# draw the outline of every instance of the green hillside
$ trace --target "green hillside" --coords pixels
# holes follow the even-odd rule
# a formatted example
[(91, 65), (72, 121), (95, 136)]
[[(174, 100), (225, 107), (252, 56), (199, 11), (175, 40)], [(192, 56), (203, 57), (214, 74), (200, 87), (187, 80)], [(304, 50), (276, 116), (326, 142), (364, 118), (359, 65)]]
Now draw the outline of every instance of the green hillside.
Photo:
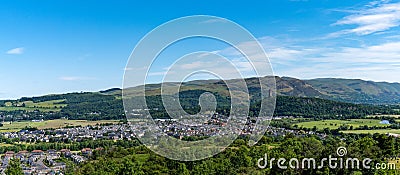
[(325, 78), (320, 79), (306, 80), (304, 81), (309, 84), (324, 95), (329, 99), (357, 103), (383, 104), (400, 104), (400, 84), (398, 83), (377, 82), (360, 80), (358, 79), (343, 79)]
[[(356, 79), (347, 79), (325, 78), (306, 80), (302, 80), (289, 77), (275, 77), (276, 83), (276, 90), (278, 95), (302, 97), (315, 97), (332, 100), (353, 103), (376, 104), (400, 104), (400, 83), (375, 82)], [(204, 90), (217, 91), (221, 94), (226, 94), (229, 92), (225, 89), (221, 88), (218, 84), (222, 82), (218, 80), (197, 80), (199, 81), (184, 82), (182, 85), (181, 90), (193, 90), (200, 89)], [(159, 84), (152, 84), (150, 85), (146, 85), (147, 95), (154, 95), (159, 94), (161, 85)], [(259, 90), (259, 82), (254, 78), (249, 78), (245, 80), (250, 90)], [(134, 96), (138, 95), (139, 90), (142, 86), (130, 88), (125, 89), (125, 95), (130, 96)], [(164, 85), (166, 89), (179, 85), (179, 83), (165, 83)], [(106, 94), (121, 95), (121, 89), (115, 89), (112, 91)], [(234, 79), (232, 80), (227, 80), (227, 82), (233, 82), (233, 85), (239, 81)]]
[[(277, 97), (275, 115), (296, 116), (310, 117), (327, 119), (336, 118), (359, 118), (367, 115), (380, 114), (397, 114), (400, 112), (396, 106), (376, 105), (371, 104), (376, 104), (396, 103), (400, 98), (396, 96), (399, 88), (397, 83), (379, 83), (360, 80), (336, 79), (318, 79), (305, 81), (293, 78), (285, 77), (276, 77)], [(116, 88), (105, 90), (106, 91), (48, 95), (39, 97), (26, 97), (16, 100), (4, 100), (0, 101), (0, 116), (6, 116), (6, 120), (56, 119), (63, 118), (88, 120), (125, 119), (121, 95), (123, 90)], [(197, 80), (183, 83), (180, 89), (180, 102), (187, 112), (192, 113), (197, 113), (200, 109), (198, 103), (198, 99), (201, 94), (205, 92), (210, 92), (216, 95), (218, 104), (217, 109), (220, 113), (228, 114), (230, 105), (230, 94), (224, 81), (216, 80)], [(151, 84), (146, 86), (146, 93), (147, 103), (150, 108), (157, 108), (161, 109), (152, 113), (159, 118), (164, 118), (168, 117), (163, 110), (163, 107), (160, 95), (161, 89), (161, 84)], [(255, 115), (259, 112), (260, 90), (260, 86), (258, 78), (249, 78), (245, 80), (251, 97), (251, 115)], [(244, 98), (246, 89), (241, 88), (237, 79), (225, 80), (233, 86), (232, 91), (238, 92), (240, 98)], [(134, 99), (139, 95), (139, 91), (142, 86), (125, 89), (124, 92), (127, 98), (133, 98), (133, 103), (138, 101)], [(173, 95), (171, 89), (179, 85), (179, 83), (164, 83), (167, 94)], [(370, 103), (362, 105), (353, 103)]]

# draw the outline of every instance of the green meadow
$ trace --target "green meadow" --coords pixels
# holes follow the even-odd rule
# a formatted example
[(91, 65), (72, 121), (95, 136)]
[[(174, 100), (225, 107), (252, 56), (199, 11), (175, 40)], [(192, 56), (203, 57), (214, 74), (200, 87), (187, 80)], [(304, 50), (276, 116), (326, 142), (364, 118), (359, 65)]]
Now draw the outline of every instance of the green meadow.
[(395, 134), (400, 134), (400, 129), (378, 129), (374, 130), (352, 130), (342, 131), (340, 132), (346, 133), (363, 134), (376, 134), (374, 133), (382, 134), (386, 134), (390, 133)]
[(14, 103), (9, 102), (5, 103), (5, 105), (4, 107), (0, 107), (0, 111), (15, 111), (20, 110), (29, 111), (33, 111), (38, 110), (44, 112), (56, 111), (60, 111), (62, 108), (66, 106), (66, 104), (58, 104), (66, 100), (50, 100), (52, 101), (38, 102), (36, 103), (32, 101), (17, 102), (13, 104)]
[(296, 125), (299, 127), (308, 128), (313, 128), (314, 126), (319, 130), (321, 130), (325, 128), (334, 129), (338, 129), (341, 125), (353, 126), (354, 129), (365, 125), (369, 127), (380, 126), (389, 126), (386, 124), (380, 124), (380, 120), (370, 119), (350, 119), (348, 120), (326, 120), (314, 121), (302, 122), (293, 124), (293, 126)]
[(109, 123), (117, 123), (120, 121), (116, 120), (101, 120), (97, 121), (79, 120), (78, 120), (77, 120), (55, 119), (57, 120), (50, 120), (39, 122), (26, 121), (12, 122), (4, 122), (2, 127), (0, 127), (0, 132), (9, 132), (18, 131), (24, 128), (29, 127), (35, 127), (39, 129), (60, 128), (68, 126), (84, 126), (100, 124)]

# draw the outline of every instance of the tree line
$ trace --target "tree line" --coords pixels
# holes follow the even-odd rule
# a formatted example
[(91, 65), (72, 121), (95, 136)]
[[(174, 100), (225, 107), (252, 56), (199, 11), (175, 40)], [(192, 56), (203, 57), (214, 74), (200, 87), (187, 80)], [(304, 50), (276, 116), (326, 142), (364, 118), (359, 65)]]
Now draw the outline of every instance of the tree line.
[(313, 158), (317, 161), (330, 156), (337, 157), (337, 147), (343, 146), (347, 148), (347, 153), (343, 158), (357, 158), (362, 161), (365, 158), (371, 158), (371, 166), (380, 163), (387, 163), (387, 158), (400, 155), (400, 139), (383, 135), (368, 135), (363, 137), (359, 137), (351, 135), (345, 136), (345, 139), (329, 136), (324, 139), (312, 136), (302, 137), (296, 137), (293, 135), (289, 134), (284, 137), (268, 137), (264, 136), (258, 144), (252, 147), (246, 146), (246, 139), (238, 139), (228, 148), (224, 151), (210, 158), (198, 161), (190, 162), (186, 162), (171, 160), (157, 155), (148, 150), (145, 146), (140, 146), (129, 148), (112, 148), (92, 157), (90, 161), (80, 165), (73, 171), (68, 173), (85, 175), (94, 174), (200, 174), (261, 174), (348, 174), (390, 174), (399, 173), (399, 170), (366, 169), (348, 168), (349, 169), (340, 168), (332, 169), (327, 166), (321, 168), (281, 169), (275, 165), (273, 167), (259, 168), (257, 164), (259, 159), (267, 155), (272, 158), (284, 158), (289, 161), (292, 157), (300, 160), (303, 158)]
[[(113, 95), (106, 95), (99, 93), (70, 93), (72, 94), (52, 95), (40, 97), (23, 98), (18, 101), (28, 100), (36, 102), (41, 102), (51, 100), (56, 100), (65, 99), (59, 104), (68, 104), (59, 111), (44, 112), (39, 110), (35, 111), (13, 110), (15, 111), (0, 111), (0, 116), (5, 116), (12, 115), (12, 118), (5, 118), (5, 120), (23, 120), (44, 119), (46, 120), (64, 118), (73, 119), (98, 120), (125, 119), (124, 109), (122, 100)], [(340, 102), (316, 98), (285, 96), (277, 96), (276, 101), (276, 105), (274, 113), (275, 116), (297, 116), (321, 119), (338, 119), (359, 118), (367, 115), (380, 114), (400, 114), (400, 111), (393, 110), (396, 106), (356, 104)], [(180, 92), (179, 96), (180, 104), (187, 113), (194, 114), (200, 112), (199, 97), (205, 92), (209, 92), (215, 95), (217, 103), (217, 112), (224, 115), (229, 115), (231, 105), (231, 101), (230, 97), (213, 92), (202, 90), (188, 90)], [(164, 108), (162, 101), (161, 95), (146, 96), (146, 102), (147, 106), (151, 111), (153, 118), (169, 118)], [(250, 94), (252, 97), (250, 104), (250, 116), (257, 116), (260, 110), (260, 100), (255, 92), (251, 90)], [(140, 97), (133, 97), (130, 101), (133, 105), (138, 104), (142, 105)], [(138, 108), (143, 108), (143, 106), (138, 106)]]

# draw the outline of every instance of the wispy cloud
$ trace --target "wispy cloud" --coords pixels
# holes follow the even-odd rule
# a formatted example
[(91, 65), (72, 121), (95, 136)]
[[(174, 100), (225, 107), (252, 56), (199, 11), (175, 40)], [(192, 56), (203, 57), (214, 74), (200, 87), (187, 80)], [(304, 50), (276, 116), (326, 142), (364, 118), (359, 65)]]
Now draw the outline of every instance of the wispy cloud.
[(340, 35), (353, 33), (359, 35), (366, 35), (391, 29), (400, 25), (400, 3), (388, 3), (385, 1), (375, 1), (368, 4), (362, 9), (349, 11), (351, 14), (339, 20), (332, 25), (355, 25), (355, 28), (347, 29), (332, 33), (329, 36), (335, 37)]
[[(283, 69), (277, 71), (277, 74), (302, 78), (333, 77), (360, 78), (370, 80), (383, 81), (400, 82), (400, 80), (397, 75), (400, 74), (399, 64), (400, 65), (400, 42), (390, 42), (386, 43), (382, 43), (374, 45), (363, 46), (345, 47), (328, 49), (320, 48), (312, 48), (319, 52), (311, 52), (304, 51), (308, 49), (299, 49), (302, 58), (295, 60), (287, 60), (287, 66)], [(272, 59), (272, 65), (276, 66), (276, 62)], [(305, 65), (303, 66), (297, 66), (299, 65)]]
[(143, 71), (149, 68), (146, 66), (143, 67), (126, 67), (122, 69), (125, 71)]
[(134, 70), (134, 69), (130, 67), (126, 67), (122, 69), (125, 71), (130, 71)]
[(204, 24), (207, 23), (224, 23), (228, 21), (224, 19), (218, 19), (220, 18), (216, 19), (210, 19), (199, 22)]
[[(373, 44), (366, 42), (354, 42), (357, 44), (347, 45), (349, 44), (340, 45), (340, 43), (336, 46), (332, 44), (326, 45), (320, 45), (316, 44), (306, 45), (300, 44), (304, 41), (296, 41), (298, 40), (283, 42), (282, 39), (270, 37), (263, 37), (258, 40), (264, 48), (274, 69), (274, 74), (282, 76), (290, 76), (300, 78), (336, 77), (347, 78), (359, 78), (369, 80), (381, 81), (400, 82), (399, 76), (400, 72), (400, 43), (396, 40), (387, 40)], [(182, 75), (187, 75), (197, 70), (209, 70), (223, 77), (234, 78), (239, 78), (235, 76), (238, 71), (245, 77), (256, 76), (253, 66), (257, 66), (259, 61), (265, 65), (264, 57), (258, 53), (256, 48), (258, 44), (253, 42), (240, 43), (240, 48), (246, 48), (248, 52), (256, 60), (252, 64), (238, 51), (232, 47), (224, 48), (226, 49), (212, 51), (213, 54), (200, 54), (196, 57), (187, 60), (175, 65), (173, 70), (167, 74), (171, 74), (178, 78)], [(149, 76), (160, 77), (166, 74), (170, 67), (150, 71)], [(213, 56), (215, 54), (221, 55), (231, 61), (230, 63), (219, 61)], [(235, 66), (232, 69), (230, 65)]]
[(15, 48), (7, 51), (6, 53), (8, 54), (17, 55), (25, 53), (24, 52), (24, 48), (22, 47), (17, 47), (19, 48)]
[[(326, 49), (321, 47), (319, 48), (314, 48), (310, 47), (300, 46), (294, 43), (289, 42), (285, 42), (276, 38), (270, 37), (262, 37), (258, 39), (259, 42), (266, 52), (268, 58), (276, 64), (280, 64), (284, 65), (289, 62), (296, 61), (303, 59), (309, 55), (325, 51)], [(264, 53), (252, 48), (258, 48), (258, 43), (254, 42), (246, 42), (241, 44), (240, 43), (240, 47), (245, 49), (248, 54), (247, 56), (252, 57), (254, 62), (259, 62), (257, 61), (266, 62)], [(230, 46), (229, 48), (219, 51), (220, 54), (229, 58), (235, 57), (239, 57), (244, 58), (242, 54)]]
[[(400, 82), (400, 80), (396, 75), (400, 74), (399, 64), (400, 66), (400, 42), (394, 41), (375, 44), (364, 44), (345, 47), (328, 47), (314, 45), (310, 46), (302, 46), (295, 43), (286, 43), (282, 45), (275, 45), (268, 41), (274, 39), (268, 38), (259, 40), (266, 50), (276, 74), (284, 76), (291, 76), (301, 78), (334, 77), (360, 78), (364, 79), (382, 81)], [(253, 68), (245, 59), (233, 59), (235, 65), (245, 68), (240, 70), (248, 71)], [(225, 49), (219, 53), (230, 58), (237, 56), (233, 50), (229, 49)], [(251, 43), (247, 43), (249, 47), (251, 49)]]
[(87, 80), (91, 80), (95, 79), (91, 77), (87, 77), (73, 76), (62, 76), (64, 77), (59, 77), (59, 80), (68, 81), (72, 81)]
[(393, 63), (400, 63), (400, 42), (390, 42), (386, 43), (383, 43), (375, 45), (366, 46), (360, 47), (344, 47), (334, 51), (335, 52), (322, 53), (322, 58), (318, 59), (320, 61), (333, 63), (337, 62), (338, 63), (374, 63), (378, 64)]
[(168, 71), (170, 72), (166, 71), (160, 71), (158, 72), (150, 72), (149, 71), (148, 76), (162, 76), (168, 74), (166, 73), (172, 74), (176, 72)]

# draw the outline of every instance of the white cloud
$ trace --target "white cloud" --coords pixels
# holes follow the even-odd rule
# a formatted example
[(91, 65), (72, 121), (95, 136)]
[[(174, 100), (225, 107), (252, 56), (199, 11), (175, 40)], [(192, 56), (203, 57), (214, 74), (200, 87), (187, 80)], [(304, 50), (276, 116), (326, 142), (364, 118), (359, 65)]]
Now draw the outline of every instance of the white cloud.
[(352, 14), (343, 18), (332, 25), (355, 25), (357, 26), (354, 28), (342, 30), (329, 35), (335, 37), (345, 34), (354, 33), (358, 35), (366, 35), (391, 29), (400, 25), (400, 3), (387, 3), (383, 1), (375, 1), (368, 5), (363, 9), (351, 12)]
[[(265, 48), (275, 72), (273, 73), (283, 76), (291, 76), (301, 78), (334, 77), (349, 78), (359, 78), (368, 80), (400, 82), (398, 76), (400, 73), (400, 42), (388, 42), (371, 45), (362, 44), (359, 46), (345, 47), (303, 46), (299, 46), (294, 43), (285, 43), (282, 45), (276, 45), (272, 44), (266, 40), (259, 40)], [(235, 65), (243, 67), (242, 71), (248, 71), (252, 69), (251, 65), (245, 59), (233, 59)], [(224, 54), (230, 53), (233, 57), (233, 51), (229, 52), (226, 48)]]
[[(148, 76), (163, 76), (168, 73), (166, 72), (168, 71), (161, 71), (157, 72), (150, 72), (149, 71)], [(171, 72), (167, 72), (171, 74), (175, 72), (173, 72), (169, 71)]]
[[(275, 42), (276, 39), (268, 37), (258, 39), (266, 51), (274, 70), (274, 74), (282, 76), (290, 76), (300, 78), (334, 77), (341, 78), (359, 78), (369, 80), (381, 81), (400, 82), (400, 78), (396, 75), (400, 75), (400, 42), (394, 41), (375, 44), (368, 44), (363, 42), (347, 47), (331, 47), (333, 44), (325, 45), (320, 45), (314, 44), (311, 46), (305, 46), (296, 41), (290, 42)], [(207, 58), (207, 54), (203, 54), (197, 59), (191, 59), (185, 63), (180, 63), (172, 73), (177, 75), (181, 74), (185, 74), (198, 69), (216, 70), (215, 72), (230, 78), (236, 71), (240, 71), (244, 77), (255, 76), (253, 66), (257, 66), (259, 62), (264, 66), (266, 61), (258, 58), (264, 58), (256, 51), (257, 43), (246, 42), (241, 44), (241, 48), (245, 48), (249, 50), (248, 54), (252, 54), (253, 58), (256, 58), (252, 65), (244, 58), (242, 54), (231, 47), (213, 52), (229, 59), (235, 67), (233, 70), (226, 62), (219, 62), (212, 58)], [(149, 75), (156, 76), (164, 75), (165, 71), (155, 72)], [(163, 69), (168, 70), (168, 68)]]
[(208, 62), (202, 61), (204, 62), (200, 61), (195, 61), (193, 62), (181, 64), (179, 65), (180, 69), (185, 69), (194, 70), (203, 68), (210, 65), (210, 63)]
[(130, 71), (134, 70), (134, 69), (130, 67), (126, 67), (122, 70), (126, 71)]
[[(293, 43), (288, 43), (278, 39), (270, 37), (264, 37), (257, 39), (265, 51), (269, 61), (275, 64), (286, 65), (292, 62), (301, 60), (312, 54), (318, 53), (322, 52), (326, 50), (325, 48), (307, 48), (302, 46), (298, 46)], [(264, 53), (257, 49), (259, 45), (255, 42), (246, 42), (239, 45), (239, 47), (244, 49), (248, 54), (247, 56), (252, 59), (253, 64), (257, 65), (258, 62), (264, 63), (266, 62)], [(234, 49), (231, 47), (220, 51), (218, 53), (234, 60), (235, 65), (242, 65), (245, 69), (241, 69), (241, 71), (248, 71), (253, 70), (253, 67), (249, 64), (247, 59), (245, 59), (241, 53)]]
[[(261, 75), (270, 75), (272, 70), (269, 69), (268, 65), (268, 61), (259, 46), (259, 43), (266, 50), (267, 56), (273, 64), (285, 65), (289, 65), (297, 61), (301, 60), (314, 53), (318, 53), (326, 49), (318, 48), (305, 48), (289, 44), (285, 45), (282, 41), (271, 37), (263, 37), (258, 39), (260, 42), (244, 42), (237, 45), (236, 47), (245, 51), (252, 60), (251, 62), (243, 56), (241, 52), (232, 47), (228, 47), (224, 49), (201, 54), (196, 56), (196, 58), (191, 58), (186, 61), (180, 62), (174, 65), (175, 66), (173, 71), (169, 72), (169, 74), (188, 74), (197, 70), (213, 70), (213, 72), (223, 77), (237, 78), (238, 73), (245, 77), (249, 77)], [(156, 70), (154, 71), (150, 71), (149, 76), (159, 76), (164, 75), (168, 72)], [(227, 60), (223, 61), (217, 58), (214, 54), (227, 58)], [(164, 70), (168, 70), (171, 67), (164, 67)]]
[(24, 48), (22, 47), (18, 47), (20, 48), (15, 48), (7, 51), (6, 53), (9, 54), (15, 54), (13, 55), (23, 54), (24, 50)]
[(146, 66), (143, 67), (126, 67), (122, 69), (125, 71), (143, 71), (149, 68)]
[(361, 47), (347, 47), (341, 48), (332, 52), (321, 53), (321, 58), (316, 58), (315, 60), (331, 63), (359, 63), (390, 64), (388, 63), (395, 64), (400, 63), (400, 42), (390, 42), (388, 43), (384, 43), (376, 45), (367, 46)]
[[(303, 58), (293, 61), (284, 68), (277, 71), (278, 75), (292, 76), (300, 78), (334, 77), (341, 78), (357, 78), (369, 80), (381, 81), (400, 82), (400, 78), (396, 75), (400, 75), (400, 49), (400, 42), (389, 42), (374, 45), (354, 47), (333, 48), (329, 50), (323, 48), (317, 53), (315, 52), (311, 54), (303, 53)], [(272, 65), (276, 66), (276, 63), (272, 59)], [(318, 47), (313, 49), (318, 50)]]
[(227, 22), (227, 20), (220, 18), (216, 18), (218, 19), (210, 19), (199, 22), (201, 23), (223, 23)]

